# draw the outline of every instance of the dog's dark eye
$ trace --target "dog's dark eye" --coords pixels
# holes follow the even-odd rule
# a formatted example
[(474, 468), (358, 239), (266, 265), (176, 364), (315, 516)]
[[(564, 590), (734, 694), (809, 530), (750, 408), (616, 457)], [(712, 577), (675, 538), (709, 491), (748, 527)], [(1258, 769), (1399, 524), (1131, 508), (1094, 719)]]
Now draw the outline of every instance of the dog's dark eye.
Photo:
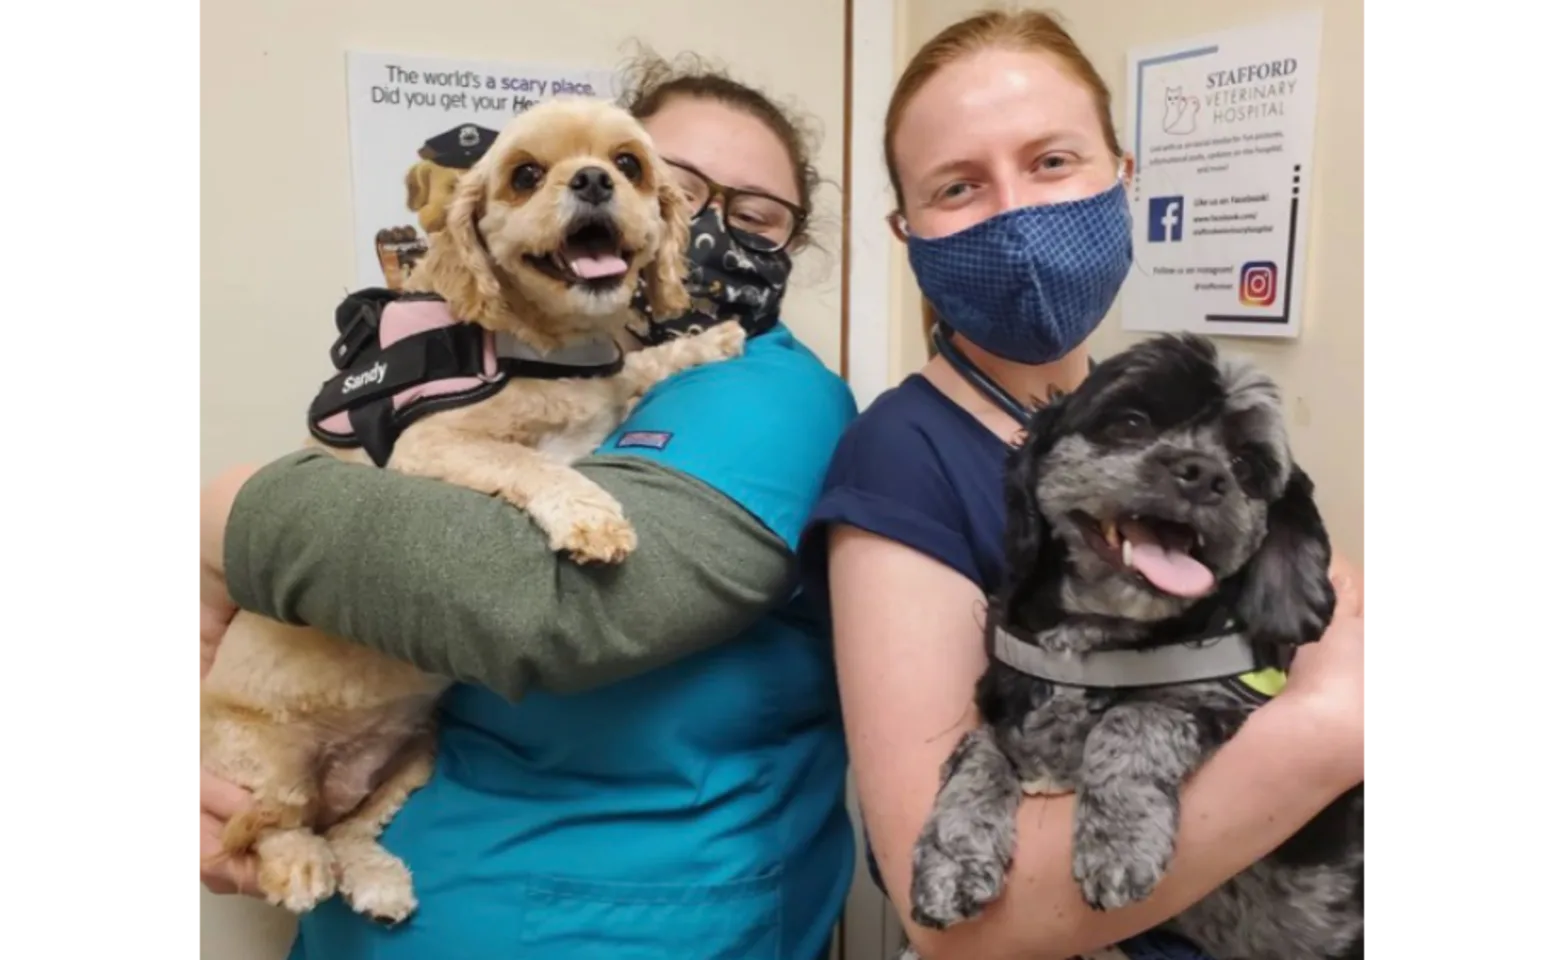
[(640, 161), (635, 155), (628, 153), (622, 153), (615, 157), (614, 162), (619, 171), (632, 183), (638, 183), (642, 175), (642, 165)]
[(1109, 426), (1107, 432), (1112, 440), (1124, 442), (1146, 439), (1152, 432), (1152, 424), (1149, 417), (1140, 411), (1130, 410), (1117, 417)]
[(1230, 461), (1230, 469), (1236, 481), (1241, 484), (1247, 484), (1253, 476), (1254, 468), (1252, 463), (1247, 456), (1240, 454), (1232, 457)]
[(541, 181), (545, 172), (539, 164), (529, 162), (520, 165), (513, 172), (511, 179), (511, 184), (513, 188), (519, 191), (533, 190)]

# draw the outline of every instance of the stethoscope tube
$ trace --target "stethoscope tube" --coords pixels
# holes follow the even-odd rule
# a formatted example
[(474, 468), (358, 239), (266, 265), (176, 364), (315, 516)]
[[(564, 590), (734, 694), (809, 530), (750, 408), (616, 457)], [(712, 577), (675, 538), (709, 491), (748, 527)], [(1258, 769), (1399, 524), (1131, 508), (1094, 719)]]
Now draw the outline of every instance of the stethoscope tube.
[[(1033, 410), (1025, 406), (978, 367), (950, 340), (947, 325), (938, 322), (930, 335), (935, 349), (962, 378), (1024, 427), (1030, 421)], [(1096, 367), (1095, 361), (1088, 357), (1088, 371)]]
[(938, 323), (932, 330), (932, 339), (936, 350), (963, 379), (1024, 426), (1030, 419), (1030, 411), (1013, 396), (979, 368), (949, 340), (944, 323)]

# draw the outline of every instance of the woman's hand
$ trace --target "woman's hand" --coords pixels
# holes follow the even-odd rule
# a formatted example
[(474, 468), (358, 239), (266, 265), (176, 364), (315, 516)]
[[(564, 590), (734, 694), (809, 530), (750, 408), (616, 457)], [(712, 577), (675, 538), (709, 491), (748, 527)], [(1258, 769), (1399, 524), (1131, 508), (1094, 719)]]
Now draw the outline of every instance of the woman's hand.
[(201, 882), (211, 892), (219, 894), (241, 893), (254, 896), (259, 895), (256, 883), (256, 864), (253, 856), (247, 855), (216, 860), (222, 851), (221, 836), (227, 821), (250, 804), (250, 793), (201, 769), (200, 849), (201, 853)]
[(1364, 634), (1362, 573), (1349, 562), (1333, 559), (1330, 576), (1338, 597), (1334, 617), (1319, 642), (1299, 648), (1290, 671), (1287, 688), (1280, 699), (1291, 701), (1307, 712), (1317, 733), (1327, 738), (1330, 755), (1336, 760), (1331, 767), (1342, 776), (1345, 789), (1362, 781), (1364, 774)]
[[(229, 595), (223, 575), (223, 535), (235, 497), (243, 484), (255, 471), (245, 466), (226, 472), (203, 489), (201, 503), (200, 565), (201, 649), (201, 675), (204, 679), (212, 664), (218, 645), (237, 609)], [(228, 820), (250, 804), (250, 793), (201, 769), (200, 824), (201, 883), (213, 893), (259, 895), (255, 884), (256, 867), (253, 855), (216, 859), (222, 852), (221, 835)]]
[(201, 611), (201, 677), (205, 677), (210, 668), (223, 634), (237, 610), (229, 594), (223, 574), (223, 538), (229, 515), (239, 490), (255, 471), (252, 467), (241, 467), (227, 471), (203, 489), (201, 501), (200, 537), (201, 571), (200, 601)]

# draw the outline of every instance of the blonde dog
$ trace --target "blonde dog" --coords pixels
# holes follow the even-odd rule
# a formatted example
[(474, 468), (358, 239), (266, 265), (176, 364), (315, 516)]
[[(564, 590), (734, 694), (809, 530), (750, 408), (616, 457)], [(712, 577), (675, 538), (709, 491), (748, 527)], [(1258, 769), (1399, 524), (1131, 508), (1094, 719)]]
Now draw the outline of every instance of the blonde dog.
[[(416, 908), (410, 873), (378, 840), (385, 825), (434, 770), (434, 706), (450, 682), (346, 640), (241, 612), (228, 628), (202, 686), (202, 764), (213, 773), (252, 791), (253, 805), (228, 823), (223, 839), (225, 856), (254, 852), (260, 890), (272, 902), (301, 913), (339, 892), (354, 910), (386, 922), (400, 922)], [(547, 359), (622, 336), (632, 318), (631, 298), (640, 282), (656, 316), (678, 315), (689, 307), (684, 285), (690, 209), (643, 130), (626, 112), (597, 99), (558, 98), (519, 114), (457, 186), (446, 222), (408, 282), (417, 310), (443, 310), (488, 332), (533, 358)], [(476, 402), (439, 409), (402, 426), (385, 465), (398, 471), (449, 481), (504, 498), (527, 512), (547, 535), (550, 545), (580, 562), (618, 562), (635, 548), (635, 533), (616, 500), (569, 465), (604, 440), (644, 391), (673, 372), (742, 353), (745, 333), (729, 322), (699, 334), (623, 355), (618, 374), (588, 378), (514, 376)], [(365, 449), (336, 450), (344, 458), (364, 460)], [(355, 374), (342, 382), (345, 393), (366, 377)]]

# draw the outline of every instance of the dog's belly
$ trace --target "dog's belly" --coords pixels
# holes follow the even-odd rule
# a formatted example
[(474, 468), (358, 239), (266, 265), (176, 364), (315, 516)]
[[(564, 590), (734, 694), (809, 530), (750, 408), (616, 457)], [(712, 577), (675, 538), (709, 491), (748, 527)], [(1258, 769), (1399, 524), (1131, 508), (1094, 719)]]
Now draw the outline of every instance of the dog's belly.
[(355, 714), (320, 717), (316, 723), (317, 729), (339, 734), (323, 743), (320, 758), (319, 777), (320, 807), (317, 818), (317, 829), (324, 830), (357, 808), (398, 764), (403, 750), (414, 738), (432, 729), (432, 717), (435, 701), (426, 697), (414, 697), (379, 709), (360, 711)]
[(318, 801), (317, 816), (324, 822), (334, 821), (357, 806), (379, 781), (403, 745), (431, 725), (435, 704), (450, 682), (372, 650), (309, 628), (287, 625), (242, 611), (228, 627), (211, 669), (202, 685), (202, 766), (211, 773), (245, 788), (275, 790), (290, 780), (305, 776), (314, 786), (305, 793)]
[(1363, 934), (1363, 918), (1356, 902), (1361, 895), (1361, 856), (1356, 865), (1338, 864), (1291, 866), (1263, 859), (1169, 922), (1169, 927), (1202, 947), (1214, 960), (1331, 960), (1345, 956)]

